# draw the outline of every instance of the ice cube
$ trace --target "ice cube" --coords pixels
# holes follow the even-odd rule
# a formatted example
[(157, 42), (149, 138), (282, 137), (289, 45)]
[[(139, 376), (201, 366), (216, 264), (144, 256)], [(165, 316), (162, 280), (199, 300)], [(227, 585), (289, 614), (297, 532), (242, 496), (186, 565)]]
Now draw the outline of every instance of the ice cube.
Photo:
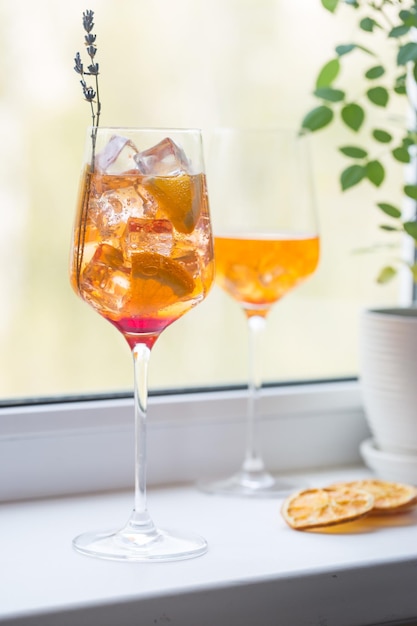
[(188, 249), (184, 247), (178, 249), (172, 258), (177, 262), (192, 276), (196, 276), (200, 273), (200, 269), (201, 261), (199, 255), (195, 249), (191, 248)]
[(129, 170), (133, 168), (136, 169), (136, 166), (133, 160), (138, 152), (137, 148), (132, 141), (125, 137), (114, 134), (104, 148), (95, 158), (95, 167), (100, 172), (112, 173), (110, 171), (111, 166), (117, 163), (117, 173), (121, 173)]
[(132, 186), (109, 190), (105, 192), (94, 201), (90, 206), (90, 214), (93, 221), (103, 238), (120, 236), (124, 232), (125, 225), (130, 217), (138, 217), (155, 213), (157, 206), (152, 196), (139, 186), (138, 187)]
[(133, 155), (134, 160), (140, 172), (145, 175), (156, 176), (170, 176), (177, 175), (181, 173), (191, 173), (190, 164), (183, 150), (170, 138), (166, 138), (151, 148)]
[(86, 297), (94, 306), (100, 310), (106, 309), (112, 312), (119, 312), (125, 303), (129, 295), (130, 281), (130, 269), (124, 265), (124, 261), (122, 251), (108, 244), (104, 243), (98, 246), (91, 260), (85, 268), (82, 274), (81, 287)]
[(163, 219), (151, 219), (129, 218), (126, 228), (123, 243), (124, 252), (127, 259), (133, 254), (139, 252), (145, 252), (157, 253), (164, 256), (169, 256), (171, 252), (174, 242), (173, 226), (169, 220)]
[(136, 189), (141, 198), (143, 202), (143, 216), (149, 218), (154, 217), (158, 209), (158, 203), (156, 199), (152, 193), (145, 188), (145, 186), (138, 184)]

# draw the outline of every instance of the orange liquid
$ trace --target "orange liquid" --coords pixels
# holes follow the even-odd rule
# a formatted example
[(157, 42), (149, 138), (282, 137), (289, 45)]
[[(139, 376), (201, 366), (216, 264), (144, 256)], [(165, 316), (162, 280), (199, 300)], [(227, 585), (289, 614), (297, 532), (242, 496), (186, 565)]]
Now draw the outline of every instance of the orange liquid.
[(273, 304), (307, 277), (313, 273), (317, 266), (319, 257), (319, 240), (317, 236), (309, 236), (293, 238), (285, 235), (273, 238), (260, 236), (251, 238), (237, 237), (215, 237), (216, 281), (226, 292), (242, 305), (248, 316), (257, 315), (265, 316)]
[(214, 279), (213, 250), (210, 227), (205, 179), (203, 175), (181, 175), (170, 177), (146, 177), (134, 171), (121, 175), (93, 174), (86, 171), (81, 182), (77, 222), (74, 234), (71, 274), (71, 284), (76, 292), (123, 333), (131, 345), (135, 343), (138, 334), (150, 335), (150, 345), (163, 329), (188, 311), (205, 297)]

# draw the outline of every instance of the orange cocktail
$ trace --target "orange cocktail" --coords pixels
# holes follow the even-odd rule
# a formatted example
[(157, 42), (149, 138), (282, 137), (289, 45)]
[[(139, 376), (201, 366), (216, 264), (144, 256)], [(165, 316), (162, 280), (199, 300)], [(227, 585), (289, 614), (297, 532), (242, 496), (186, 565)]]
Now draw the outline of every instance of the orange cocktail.
[(82, 180), (78, 212), (78, 230), (75, 234), (71, 272), (71, 282), (77, 293), (120, 330), (130, 343), (135, 341), (139, 333), (149, 335), (149, 343), (167, 326), (203, 299), (210, 288), (213, 277), (213, 266), (208, 215), (206, 184), (204, 174), (190, 174), (182, 172), (174, 176), (149, 176), (134, 168), (119, 174), (93, 172), (87, 167)]
[(293, 236), (284, 234), (276, 235), (266, 236), (254, 235), (253, 237), (245, 236), (239, 237), (215, 236), (216, 270), (216, 279), (219, 285), (231, 296), (242, 305), (247, 315), (266, 315), (272, 305), (303, 280), (314, 272), (317, 266), (319, 257), (319, 237), (306, 235)]

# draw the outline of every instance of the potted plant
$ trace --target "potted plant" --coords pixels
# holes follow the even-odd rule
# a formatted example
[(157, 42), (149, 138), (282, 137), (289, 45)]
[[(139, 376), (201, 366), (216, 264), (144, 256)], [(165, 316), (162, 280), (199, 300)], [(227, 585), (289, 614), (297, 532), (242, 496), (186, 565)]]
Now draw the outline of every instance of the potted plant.
[[(414, 283), (414, 305), (416, 299), (417, 269), (416, 255), (417, 235), (417, 0), (321, 0), (323, 7), (336, 15), (342, 15), (344, 11), (356, 11), (358, 24), (357, 40), (336, 46), (334, 56), (319, 69), (313, 96), (319, 101), (302, 119), (301, 132), (316, 132), (326, 128), (336, 119), (352, 133), (353, 141), (337, 147), (347, 161), (340, 174), (340, 187), (343, 192), (362, 184), (372, 184), (380, 193), (384, 188), (387, 169), (393, 161), (404, 166), (404, 178), (396, 199), (377, 197), (376, 206), (385, 219), (380, 227), (385, 231), (403, 235), (408, 241), (408, 258), (395, 259), (381, 268), (376, 280), (382, 284), (392, 280), (401, 268), (408, 273)], [(417, 313), (417, 309), (413, 306), (363, 312), (360, 324), (360, 373), (365, 410), (374, 440), (372, 450), (362, 448), (367, 460), (374, 469), (379, 468), (377, 455), (391, 455), (391, 461), (400, 458), (402, 471), (398, 474), (399, 465), (391, 464), (382, 471), (389, 478), (408, 478), (417, 483)], [(355, 83), (355, 97), (351, 96), (342, 84), (341, 68), (356, 56), (361, 55), (365, 68)], [(398, 105), (398, 97), (404, 100), (404, 122), (393, 130), (388, 114), (393, 103)], [(385, 112), (386, 124), (372, 124), (377, 110)], [(414, 467), (404, 469), (404, 454)], [(382, 45), (383, 55), (375, 52)]]

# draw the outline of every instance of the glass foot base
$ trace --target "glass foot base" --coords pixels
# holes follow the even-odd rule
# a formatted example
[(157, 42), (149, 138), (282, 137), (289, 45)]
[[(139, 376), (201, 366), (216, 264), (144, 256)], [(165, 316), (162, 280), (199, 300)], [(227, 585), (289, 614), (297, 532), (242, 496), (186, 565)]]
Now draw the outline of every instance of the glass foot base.
[(77, 536), (73, 541), (73, 546), (75, 550), (85, 555), (108, 560), (125, 561), (148, 562), (180, 560), (198, 557), (204, 554), (208, 548), (206, 540), (198, 535), (159, 529), (148, 535), (123, 531), (102, 533), (89, 532)]
[(254, 475), (242, 471), (228, 478), (206, 483), (201, 483), (197, 486), (204, 492), (214, 494), (259, 498), (269, 498), (287, 495), (293, 491), (307, 487), (304, 483), (293, 481), (287, 481), (279, 477), (275, 477), (265, 472)]

